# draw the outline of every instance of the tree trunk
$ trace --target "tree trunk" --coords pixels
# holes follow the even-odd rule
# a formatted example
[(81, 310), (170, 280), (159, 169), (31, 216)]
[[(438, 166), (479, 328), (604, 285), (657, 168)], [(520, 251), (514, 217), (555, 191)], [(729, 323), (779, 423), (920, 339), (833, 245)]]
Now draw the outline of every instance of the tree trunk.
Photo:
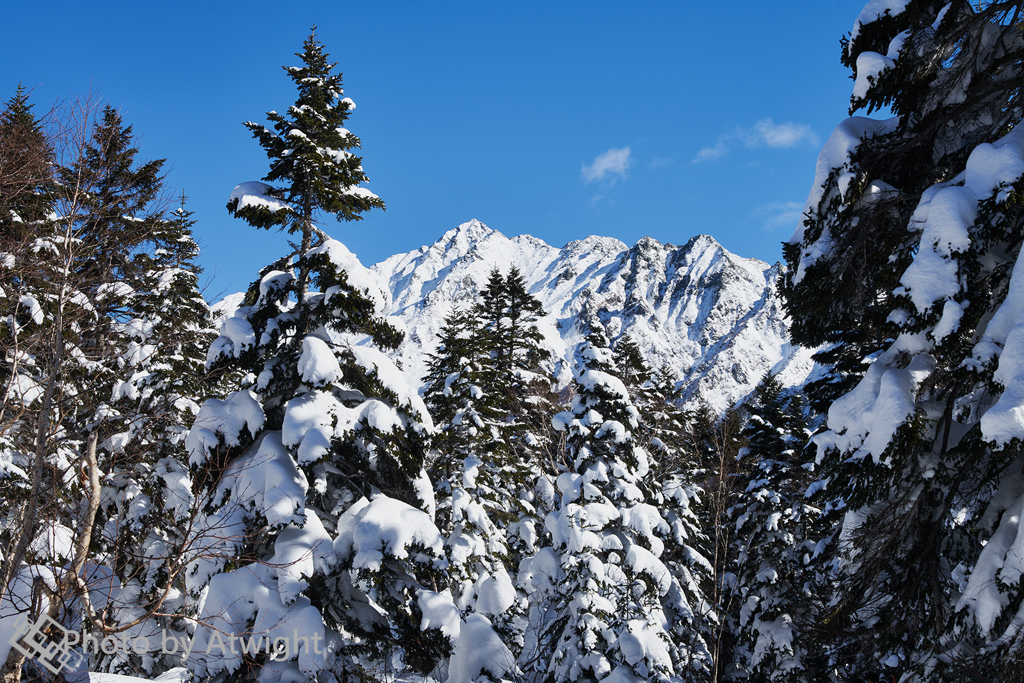
[(12, 647), (5, 663), (0, 670), (0, 683), (20, 683), (22, 667), (26, 658), (22, 653)]
[(58, 315), (52, 363), (37, 421), (31, 487), (28, 503), (14, 549), (7, 558), (7, 563), (0, 581), (0, 601), (7, 594), (11, 582), (16, 574), (29, 545), (34, 536), (45, 461), (49, 442), (50, 421), (57, 382), (63, 358), (62, 317)]

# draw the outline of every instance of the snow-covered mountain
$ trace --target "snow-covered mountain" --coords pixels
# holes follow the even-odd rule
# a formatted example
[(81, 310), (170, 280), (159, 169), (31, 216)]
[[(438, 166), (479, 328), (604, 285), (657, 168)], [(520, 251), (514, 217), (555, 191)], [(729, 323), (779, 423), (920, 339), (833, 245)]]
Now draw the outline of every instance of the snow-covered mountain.
[(689, 404), (703, 397), (719, 412), (747, 397), (767, 369), (776, 373), (787, 387), (804, 383), (813, 367), (809, 351), (791, 345), (778, 291), (781, 266), (733, 255), (706, 234), (695, 237), (682, 246), (662, 244), (646, 236), (631, 247), (611, 237), (592, 237), (572, 242), (560, 249), (527, 235), (509, 238), (474, 219), (448, 232), (432, 245), (386, 259), (372, 267), (392, 292), (391, 315), (403, 321), (409, 335), (400, 350), (402, 365), (411, 380), (425, 375), (425, 356), (436, 348), (436, 336), (452, 306), (474, 300), (495, 267), (505, 273), (512, 264), (518, 267), (532, 295), (539, 299), (548, 315), (540, 322), (546, 345), (559, 360), (556, 369), (562, 382), (570, 381), (574, 347), (583, 339), (588, 321), (599, 320), (612, 340), (627, 333), (641, 346), (653, 368), (666, 364), (677, 374)]

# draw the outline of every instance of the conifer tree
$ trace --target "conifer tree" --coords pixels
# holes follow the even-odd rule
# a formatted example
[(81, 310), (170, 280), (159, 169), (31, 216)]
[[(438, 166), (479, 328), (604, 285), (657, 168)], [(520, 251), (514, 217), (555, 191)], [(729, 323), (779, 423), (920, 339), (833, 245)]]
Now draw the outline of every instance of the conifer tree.
[[(108, 670), (132, 672), (142, 669), (151, 675), (180, 664), (178, 657), (161, 652), (156, 643), (164, 630), (185, 637), (183, 618), (192, 608), (184, 597), (184, 574), (194, 539), (190, 526), (197, 509), (189, 471), (185, 438), (204, 398), (219, 391), (220, 380), (204, 372), (206, 350), (215, 337), (209, 308), (200, 294), (198, 279), (200, 272), (194, 261), (200, 250), (191, 235), (194, 223), (183, 193), (180, 207), (155, 226), (152, 237), (158, 248), (135, 255), (140, 277), (129, 302), (132, 318), (123, 326), (127, 344), (122, 355), (124, 378), (115, 382), (112, 405), (124, 418), (124, 429), (110, 439), (121, 444), (107, 465), (102, 504), (96, 517), (102, 545), (110, 558), (116, 558), (118, 578), (134, 597), (134, 602), (118, 605), (114, 617), (123, 624), (145, 616), (145, 620), (128, 632), (133, 636), (146, 636), (154, 645), (151, 653), (137, 658), (117, 652), (102, 666)], [(172, 616), (148, 617), (143, 605), (160, 606), (153, 611)]]
[(427, 357), (428, 374), (424, 379), (424, 399), (439, 433), (432, 442), (440, 453), (464, 457), (508, 450), (504, 431), (505, 415), (497, 405), (499, 400), (491, 391), (498, 387), (499, 375), (492, 358), (487, 336), (483, 335), (478, 318), (470, 310), (454, 309), (445, 320), (439, 335), (437, 351)]
[(653, 370), (645, 359), (639, 346), (628, 334), (622, 334), (613, 345), (613, 357), (616, 367), (620, 370), (622, 380), (630, 392), (631, 398), (635, 401), (645, 384), (653, 378)]
[[(554, 681), (601, 680), (608, 677), (708, 680), (711, 657), (695, 626), (701, 615), (698, 607), (688, 602), (686, 592), (693, 584), (683, 589), (661, 559), (667, 543), (675, 543), (659, 508), (664, 502), (660, 488), (651, 481), (647, 453), (633, 441), (640, 415), (630, 401), (625, 385), (615, 375), (613, 355), (600, 331), (591, 335), (578, 354), (579, 367), (575, 381), (577, 393), (571, 410), (555, 417), (555, 425), (568, 431), (568, 447), (573, 470), (560, 476), (557, 484), (562, 494), (561, 509), (548, 522), (562, 573), (555, 606), (556, 616), (550, 627), (553, 653), (547, 674)], [(691, 638), (665, 629), (671, 623), (676, 631), (688, 626)]]
[(512, 266), (505, 277), (496, 269), (491, 272), (486, 288), (481, 292), (477, 313), (483, 325), (483, 336), (491, 350), (493, 367), (497, 374), (499, 400), (512, 421), (507, 432), (515, 457), (523, 463), (537, 463), (539, 454), (548, 448), (551, 441), (549, 418), (552, 406), (545, 400), (551, 385), (550, 370), (547, 366), (551, 353), (540, 345), (542, 336), (536, 324), (544, 314), (541, 303), (527, 291), (525, 281), (516, 267)]
[(1016, 324), (1019, 314), (1022, 161), (1020, 120), (1024, 112), (1016, 79), (1024, 59), (1018, 3), (912, 1), (883, 8), (873, 4), (861, 13), (853, 36), (843, 44), (842, 61), (856, 76), (850, 113), (889, 108), (896, 118), (852, 117), (839, 125), (823, 151), (802, 224), (785, 250), (789, 267), (785, 289), (794, 340), (809, 347), (828, 343), (842, 391), (829, 395), (828, 426), (814, 438), (829, 507), (844, 514), (833, 545), (836, 591), (823, 621), (851, 638), (849, 670), (863, 672), (887, 666), (917, 680), (958, 680), (969, 675), (993, 680), (1018, 678), (1024, 659), (1019, 624), (1021, 564), (1007, 542), (1019, 533), (1021, 424)]
[(446, 319), (440, 334), (438, 350), (429, 357), (423, 397), (433, 414), (439, 434), (433, 442), (438, 456), (431, 469), (437, 490), (437, 525), (447, 539), (451, 592), (463, 616), (473, 613), (488, 617), (514, 657), (522, 649), (515, 619), (520, 609), (509, 570), (515, 572), (506, 530), (517, 523), (523, 511), (517, 495), (524, 473), (515, 469), (505, 435), (504, 412), (498, 408), (493, 392), (498, 382), (488, 346), (482, 343), (479, 322), (471, 311), (455, 309)]
[(0, 224), (8, 235), (14, 235), (18, 228), (42, 219), (53, 200), (46, 191), (46, 186), (53, 180), (53, 164), (55, 153), (51, 142), (33, 112), (33, 106), (25, 89), (19, 84), (15, 95), (7, 101), (0, 115)]
[[(108, 106), (92, 124), (88, 139), (57, 139), (67, 158), (50, 160), (60, 181), (33, 188), (28, 208), (20, 207), (27, 230), (4, 232), (2, 248), (8, 260), (0, 276), (0, 303), (10, 315), (1, 340), (4, 352), (3, 459), (19, 466), (21, 495), (6, 499), (8, 520), (15, 521), (0, 587), (0, 594), (35, 619), (43, 611), (65, 625), (82, 624), (101, 639), (108, 634), (149, 635), (172, 620), (159, 617), (179, 610), (189, 523), (194, 512), (183, 454), (184, 436), (196, 408), (197, 382), (208, 338), (207, 308), (198, 291), (188, 214), (167, 218), (159, 202), (162, 160), (138, 163), (133, 130)], [(155, 674), (169, 665), (146, 653), (137, 657), (92, 653), (92, 670), (114, 670), (138, 667)], [(53, 575), (46, 598), (27, 602), (35, 576)], [(25, 111), (25, 99), (16, 98), (13, 107)], [(8, 676), (19, 665), (8, 657)], [(111, 595), (111, 584), (122, 588)]]
[(519, 519), (506, 526), (512, 566), (517, 566), (524, 555), (535, 551), (542, 532), (536, 492), (538, 485), (543, 489), (555, 458), (553, 451), (556, 440), (550, 422), (553, 404), (552, 379), (550, 373), (550, 352), (541, 346), (542, 336), (536, 324), (544, 313), (538, 300), (528, 293), (525, 282), (517, 268), (511, 267), (507, 276), (502, 276), (498, 269), (493, 270), (474, 310), (480, 329), (476, 337), (485, 354), (490, 356), (488, 380), (492, 383), (482, 388), (494, 407), (506, 445), (505, 460), (501, 464), (501, 479), (517, 499), (514, 506), (505, 509), (516, 514)]
[[(243, 386), (223, 399), (206, 401), (188, 437), (192, 463), (211, 513), (206, 517), (208, 556), (193, 564), (190, 588), (195, 592), (210, 584), (198, 640), (211, 644), (219, 633), (238, 634), (252, 627), (260, 635), (297, 632), (323, 638), (320, 651), (310, 642), (274, 662), (264, 654), (244, 659), (192, 655), (189, 666), (200, 677), (223, 677), (246, 665), (257, 666), (260, 679), (275, 680), (281, 676), (352, 675), (368, 662), (381, 662), (397, 652), (411, 669), (426, 673), (449, 651), (448, 639), (437, 630), (425, 631), (417, 591), (440, 584), (445, 561), (442, 540), (431, 519), (434, 497), (423, 466), (427, 439), (433, 427), (424, 404), (384, 352), (398, 347), (403, 335), (383, 318), (387, 292), (341, 243), (331, 239), (313, 223), (322, 211), (345, 221), (384, 203), (359, 185), (365, 181), (360, 159), (351, 153), (359, 140), (341, 125), (355, 105), (342, 97), (341, 79), (313, 34), (298, 55), (303, 65), (285, 69), (297, 86), (298, 99), (285, 115), (268, 114), (275, 130), (247, 123), (272, 162), (267, 183), (245, 183), (235, 188), (228, 205), (231, 212), (258, 228), (282, 226), (303, 236), (295, 251), (261, 270), (241, 306), (226, 320), (208, 355), (208, 367), (230, 369), (244, 376)], [(269, 595), (252, 602), (252, 585), (275, 585)], [(228, 608), (241, 600), (246, 608)]]
[[(699, 463), (694, 454), (687, 449), (687, 414), (682, 405), (682, 391), (675, 376), (667, 366), (662, 366), (641, 389), (637, 401), (638, 407), (645, 416), (645, 425), (650, 425), (649, 448), (657, 460), (656, 471), (660, 473), (672, 473), (699, 470)], [(665, 481), (659, 476), (659, 480)]]
[(731, 555), (735, 580), (732, 627), (737, 632), (733, 663), (747, 675), (774, 681), (817, 681), (820, 650), (811, 640), (811, 626), (820, 614), (820, 601), (814, 590), (817, 586), (811, 561), (816, 549), (820, 511), (808, 504), (804, 495), (813, 475), (800, 460), (807, 435), (796, 397), (785, 398), (781, 384), (772, 373), (764, 374), (747, 409), (749, 419), (741, 434), (746, 442), (739, 455), (745, 474), (730, 511), (729, 522), (735, 533)]
[[(228, 203), (229, 211), (258, 228), (280, 227), (301, 235), (300, 255), (311, 250), (314, 234), (319, 231), (314, 224), (319, 212), (334, 214), (339, 221), (360, 221), (362, 213), (374, 208), (384, 209), (384, 201), (361, 185), (369, 180), (362, 169), (362, 159), (351, 151), (360, 147), (360, 139), (343, 126), (356, 105), (351, 99), (343, 97), (342, 77), (316, 37), (314, 28), (297, 57), (302, 61), (301, 66), (283, 67), (298, 89), (297, 100), (284, 115), (273, 111), (266, 113), (273, 129), (252, 121), (244, 123), (265, 151), (270, 162), (270, 170), (263, 180), (267, 183), (251, 182), (240, 184), (232, 193)], [(299, 264), (297, 289), (301, 299), (309, 285), (308, 267)]]

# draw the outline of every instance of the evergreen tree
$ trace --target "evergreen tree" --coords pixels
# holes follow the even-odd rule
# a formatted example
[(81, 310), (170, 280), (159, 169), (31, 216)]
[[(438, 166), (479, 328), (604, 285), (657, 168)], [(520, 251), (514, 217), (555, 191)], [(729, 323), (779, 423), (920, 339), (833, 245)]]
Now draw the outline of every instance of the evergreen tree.
[(552, 654), (548, 674), (552, 681), (601, 680), (608, 676), (705, 680), (709, 677), (710, 655), (699, 636), (683, 640), (679, 634), (666, 631), (666, 624), (687, 623), (694, 634), (699, 610), (688, 602), (682, 588), (660, 558), (671, 539), (670, 527), (658, 509), (664, 502), (660, 488), (651, 481), (647, 453), (633, 441), (640, 415), (630, 402), (625, 385), (615, 375), (613, 355), (600, 331), (591, 335), (578, 354), (579, 369), (575, 381), (577, 393), (571, 411), (556, 415), (555, 425), (568, 431), (568, 445), (573, 471), (559, 476), (558, 486), (562, 493), (561, 509), (547, 522), (553, 533), (554, 551), (564, 575), (557, 590), (556, 617), (550, 626)]
[(510, 421), (507, 432), (510, 444), (516, 458), (525, 464), (536, 464), (541, 461), (539, 454), (547, 452), (553, 439), (550, 430), (551, 405), (547, 399), (551, 386), (550, 370), (547, 366), (550, 360), (550, 352), (540, 346), (542, 336), (536, 324), (544, 314), (541, 303), (527, 291), (525, 281), (514, 265), (504, 278), (496, 268), (491, 274), (487, 286), (481, 293), (476, 312), (483, 326), (482, 336), (491, 350), (493, 367), (497, 374), (496, 394)]
[(471, 311), (456, 309), (444, 320), (437, 351), (429, 356), (424, 398), (434, 417), (439, 434), (434, 443), (439, 452), (431, 470), (437, 491), (437, 525), (447, 539), (451, 592), (462, 615), (478, 614), (489, 618), (514, 658), (522, 647), (517, 619), (520, 609), (509, 570), (514, 567), (506, 530), (517, 523), (524, 512), (517, 493), (527, 473), (513, 463), (504, 433), (506, 422), (491, 390), (498, 384), (489, 349), (482, 342), (478, 321)]
[[(156, 644), (164, 629), (181, 637), (187, 636), (182, 618), (193, 610), (184, 599), (184, 572), (190, 558), (190, 547), (195, 539), (190, 527), (196, 508), (184, 439), (204, 397), (216, 391), (219, 383), (204, 371), (206, 350), (215, 337), (209, 308), (199, 292), (198, 277), (201, 271), (194, 262), (199, 250), (190, 233), (194, 222), (182, 196), (180, 207), (154, 227), (152, 238), (157, 248), (134, 255), (140, 277), (127, 303), (132, 316), (122, 329), (127, 341), (121, 356), (122, 378), (115, 382), (111, 407), (122, 416), (123, 430), (112, 435), (110, 461), (106, 463), (101, 505), (97, 513), (98, 545), (111, 560), (119, 581), (133, 599), (110, 607), (116, 623), (142, 622), (126, 632), (131, 637), (145, 636), (153, 645), (151, 653), (134, 657), (120, 650), (100, 665), (106, 670), (154, 674), (180, 664), (179, 658), (160, 651)], [(147, 615), (147, 610), (174, 617)]]
[(706, 665), (707, 644), (714, 640), (717, 620), (716, 607), (712, 601), (715, 577), (708, 559), (713, 551), (704, 527), (706, 512), (702, 484), (706, 477), (686, 443), (686, 415), (680, 404), (681, 392), (671, 371), (665, 365), (655, 372), (646, 361), (638, 344), (627, 335), (621, 335), (613, 347), (613, 361), (632, 401), (641, 417), (633, 433), (634, 441), (648, 453), (651, 482), (660, 482), (660, 490), (654, 497), (670, 530), (662, 559), (678, 582), (680, 595), (673, 598), (682, 606), (679, 610), (689, 617), (671, 622), (668, 631), (680, 653), (690, 653), (699, 667)]
[[(4, 232), (2, 248), (8, 261), (0, 275), (0, 304), (10, 316), (2, 336), (4, 388), (3, 460), (18, 467), (17, 495), (5, 498), (9, 543), (0, 594), (34, 620), (42, 611), (70, 628), (82, 624), (101, 639), (108, 634), (151, 635), (172, 621), (162, 617), (184, 607), (180, 599), (192, 513), (190, 485), (182, 457), (184, 436), (194, 412), (209, 316), (197, 288), (195, 254), (187, 213), (168, 219), (159, 205), (161, 160), (137, 164), (133, 132), (109, 106), (94, 123), (87, 141), (58, 140), (71, 159), (50, 159), (60, 181), (35, 187), (16, 212), (30, 230)], [(171, 665), (151, 655), (95, 654), (90, 665), (95, 670), (126, 670), (141, 667), (153, 674)], [(53, 575), (45, 596), (31, 594), (34, 577)], [(8, 657), (6, 675), (16, 678), (20, 664)], [(17, 97), (11, 106), (25, 115), (25, 99)], [(37, 126), (34, 139), (46, 134)]]
[(756, 678), (775, 681), (815, 681), (821, 674), (814, 659), (820, 653), (808, 635), (821, 607), (813, 590), (817, 586), (810, 561), (815, 554), (820, 511), (806, 503), (804, 495), (813, 474), (802, 466), (801, 451), (807, 436), (797, 398), (784, 398), (782, 385), (772, 373), (764, 374), (747, 409), (749, 419), (742, 433), (746, 443), (739, 455), (749, 475), (739, 478), (746, 486), (738, 492), (728, 520), (735, 531), (731, 572), (735, 577), (733, 626), (737, 637), (732, 660), (739, 671)]
[(718, 680), (724, 673), (723, 664), (731, 650), (734, 633), (728, 618), (732, 609), (733, 577), (729, 563), (734, 534), (729, 518), (729, 511), (734, 501), (742, 474), (742, 467), (737, 458), (741, 448), (740, 421), (737, 410), (731, 409), (719, 417), (706, 401), (700, 401), (695, 408), (683, 411), (685, 430), (683, 436), (682, 457), (674, 456), (679, 465), (675, 470), (659, 472), (658, 479), (669, 482), (679, 479), (697, 484), (701, 494), (699, 512), (700, 526), (707, 538), (697, 544), (701, 554), (710, 564), (710, 573), (713, 578), (705, 599), (719, 617), (712, 625), (714, 634), (708, 641), (713, 663), (713, 679)]
[[(472, 454), (507, 453), (504, 413), (498, 405), (498, 397), (488, 391), (498, 386), (499, 375), (491, 357), (490, 346), (473, 311), (454, 309), (445, 320), (439, 335), (437, 351), (427, 357), (428, 374), (424, 379), (424, 399), (439, 432), (434, 439), (434, 446), (440, 453), (458, 457), (466, 457)], [(497, 459), (504, 460), (508, 455), (499, 455)]]
[(0, 225), (9, 236), (15, 236), (25, 226), (45, 218), (52, 199), (46, 189), (53, 179), (54, 149), (40, 121), (36, 119), (27, 93), (20, 84), (15, 95), (7, 101), (0, 115)]
[(919, 680), (1010, 679), (1020, 677), (1024, 648), (1017, 622), (1022, 566), (1006, 541), (1019, 533), (1020, 422), (1018, 339), (1012, 328), (1020, 314), (1018, 265), (1024, 216), (1021, 211), (1021, 132), (1015, 127), (1023, 113), (1016, 77), (1024, 58), (1017, 3), (914, 1), (884, 9), (866, 8), (841, 56), (857, 77), (850, 111), (890, 108), (896, 119), (851, 118), (839, 125), (821, 155), (804, 222), (784, 251), (789, 265), (785, 293), (795, 341), (810, 346), (828, 343), (839, 383), (822, 387), (829, 406), (827, 428), (814, 438), (828, 507), (844, 514), (833, 544), (836, 592), (824, 621), (850, 639), (850, 671), (873, 670), (884, 664)]
[[(298, 97), (285, 115), (272, 111), (266, 114), (274, 130), (253, 121), (244, 124), (263, 148), (270, 162), (270, 170), (264, 179), (267, 183), (250, 182), (239, 185), (232, 193), (227, 206), (233, 214), (260, 228), (287, 227), (288, 232), (301, 234), (300, 255), (309, 252), (316, 229), (314, 224), (319, 212), (333, 213), (341, 221), (360, 221), (362, 213), (374, 208), (384, 208), (384, 202), (362, 185), (368, 180), (362, 168), (362, 159), (351, 151), (360, 147), (360, 139), (343, 126), (356, 104), (349, 98), (343, 98), (342, 77), (316, 37), (314, 28), (297, 57), (301, 58), (302, 66), (283, 67), (297, 87)], [(309, 272), (301, 263), (298, 268), (298, 291), (301, 299), (309, 285)]]
[(699, 470), (699, 464), (694, 454), (688, 451), (687, 442), (687, 421), (686, 412), (682, 407), (682, 393), (675, 376), (667, 366), (661, 366), (639, 392), (637, 403), (645, 417), (644, 424), (650, 426), (649, 448), (657, 460), (656, 472), (665, 474)]
[[(416, 593), (440, 583), (445, 560), (442, 539), (432, 521), (433, 495), (423, 466), (427, 439), (432, 427), (424, 404), (383, 351), (396, 349), (403, 336), (383, 318), (387, 292), (342, 244), (327, 237), (313, 222), (320, 212), (331, 212), (340, 220), (356, 220), (361, 212), (384, 204), (358, 184), (365, 181), (359, 159), (350, 152), (359, 140), (341, 126), (354, 104), (341, 96), (341, 80), (313, 34), (304, 43), (301, 67), (286, 67), (299, 93), (287, 115), (268, 114), (275, 131), (248, 123), (272, 163), (265, 180), (285, 186), (245, 183), (234, 190), (228, 209), (256, 227), (285, 226), (303, 237), (295, 252), (264, 268), (233, 315), (226, 319), (207, 357), (210, 368), (233, 369), (244, 377), (243, 387), (222, 399), (206, 401), (188, 437), (191, 460), (210, 512), (205, 521), (208, 554), (192, 565), (191, 591), (210, 585), (196, 642), (213, 643), (218, 633), (292, 634), (292, 628), (323, 640), (293, 647), (284, 658), (193, 656), (188, 663), (196, 676), (219, 679), (236, 673), (244, 664), (257, 667), (260, 680), (276, 680), (281, 676), (350, 675), (397, 652), (411, 669), (426, 673), (449, 651), (448, 639), (437, 630), (421, 631), (425, 617)], [(273, 585), (270, 594), (252, 599), (254, 585)], [(325, 531), (338, 528), (337, 539)]]
[(621, 374), (621, 378), (630, 393), (632, 400), (636, 401), (637, 396), (646, 383), (652, 379), (653, 371), (645, 359), (639, 346), (629, 335), (624, 334), (618, 338), (613, 346), (613, 356), (614, 362)]

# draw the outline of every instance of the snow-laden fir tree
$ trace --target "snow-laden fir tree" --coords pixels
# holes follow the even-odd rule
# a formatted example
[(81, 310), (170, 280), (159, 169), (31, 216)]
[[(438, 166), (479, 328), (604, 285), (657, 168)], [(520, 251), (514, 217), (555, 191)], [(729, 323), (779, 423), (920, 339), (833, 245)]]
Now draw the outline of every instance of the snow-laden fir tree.
[(668, 629), (682, 656), (704, 658), (718, 628), (717, 606), (712, 597), (715, 579), (713, 568), (708, 560), (710, 540), (702, 527), (707, 514), (701, 484), (707, 477), (688, 447), (686, 436), (686, 416), (680, 404), (681, 392), (671, 371), (663, 365), (657, 372), (651, 369), (638, 344), (627, 335), (623, 335), (612, 345), (614, 366), (641, 418), (633, 431), (633, 441), (649, 455), (650, 480), (662, 488), (655, 498), (670, 529), (662, 559), (679, 583), (680, 594), (671, 599), (682, 602), (677, 611), (691, 616), (670, 623)]
[[(183, 618), (195, 611), (185, 596), (184, 576), (193, 543), (192, 522), (197, 511), (184, 441), (203, 397), (218, 391), (218, 380), (204, 372), (206, 350), (215, 337), (209, 308), (200, 294), (198, 279), (200, 271), (194, 262), (199, 250), (190, 233), (194, 222), (182, 196), (181, 206), (154, 227), (152, 236), (158, 248), (134, 256), (140, 272), (129, 300), (131, 317), (124, 325), (123, 378), (115, 382), (111, 406), (124, 416), (123, 429), (110, 437), (111, 453), (96, 521), (100, 542), (124, 592), (132, 598), (108, 607), (116, 624), (139, 623), (124, 632), (130, 638), (145, 636), (154, 646), (149, 654), (133, 657), (121, 651), (105, 659), (102, 668), (134, 673), (141, 668), (151, 675), (180, 664), (180, 658), (162, 653), (156, 643), (165, 630), (179, 638), (186, 635)], [(154, 617), (149, 611), (172, 616)]]
[(555, 475), (556, 448), (558, 441), (553, 431), (550, 418), (555, 406), (549, 351), (541, 346), (542, 336), (536, 323), (544, 314), (541, 303), (527, 291), (525, 281), (514, 265), (504, 277), (497, 268), (491, 272), (487, 285), (480, 293), (474, 311), (480, 329), (474, 340), (489, 360), (487, 374), (481, 378), (491, 382), (482, 388), (503, 423), (501, 430), (507, 444), (501, 478), (518, 499), (514, 509), (520, 518), (506, 527), (512, 566), (517, 566), (524, 555), (534, 552), (543, 533), (540, 522), (544, 510), (552, 500), (550, 478)]
[(549, 624), (548, 677), (554, 681), (708, 680), (711, 658), (698, 637), (684, 644), (669, 631), (670, 623), (696, 624), (698, 609), (688, 603), (679, 582), (661, 559), (667, 542), (674, 543), (669, 525), (658, 508), (664, 503), (659, 486), (651, 480), (648, 455), (633, 439), (641, 415), (630, 402), (626, 386), (616, 377), (612, 354), (601, 331), (592, 333), (579, 352), (572, 409), (553, 418), (557, 428), (568, 431), (568, 454), (573, 470), (558, 477), (558, 489), (562, 492), (561, 508), (547, 519), (554, 547), (530, 559), (520, 572), (529, 586), (546, 558), (557, 560), (557, 585)]
[(514, 657), (521, 649), (521, 626), (516, 623), (519, 604), (510, 574), (515, 571), (506, 530), (517, 525), (525, 510), (518, 496), (520, 484), (531, 473), (513, 461), (506, 437), (505, 413), (496, 404), (497, 374), (477, 317), (471, 311), (455, 309), (447, 317), (439, 335), (438, 348), (428, 359), (429, 374), (425, 377), (424, 400), (431, 411), (438, 432), (434, 442), (437, 457), (430, 469), (437, 486), (437, 524), (447, 540), (451, 594), (463, 615), (474, 613), (489, 618)]
[(6, 233), (12, 234), (19, 225), (23, 227), (46, 216), (39, 213), (49, 207), (45, 186), (52, 180), (54, 152), (52, 144), (33, 112), (33, 107), (23, 86), (19, 85), (15, 94), (5, 104), (0, 116), (0, 217)]
[[(329, 238), (314, 223), (322, 212), (347, 221), (383, 203), (359, 184), (365, 181), (359, 158), (351, 152), (359, 140), (341, 125), (355, 105), (342, 94), (341, 79), (313, 34), (298, 55), (303, 65), (285, 68), (298, 89), (298, 99), (286, 114), (268, 114), (275, 130), (248, 123), (272, 163), (265, 183), (243, 183), (233, 191), (228, 209), (256, 227), (282, 226), (302, 237), (296, 250), (262, 270), (239, 308), (222, 324), (221, 336), (209, 349), (210, 368), (233, 368), (244, 374), (243, 386), (223, 399), (206, 401), (188, 438), (193, 468), (210, 512), (205, 522), (208, 557), (192, 565), (191, 589), (199, 592), (209, 583), (190, 667), (197, 677), (219, 680), (246, 671), (265, 682), (318, 676), (332, 681), (401, 654), (403, 666), (427, 673), (449, 650), (448, 640), (439, 630), (421, 631), (428, 622), (422, 610), (444, 610), (434, 599), (421, 607), (417, 591), (443, 583), (444, 543), (432, 520), (434, 496), (423, 468), (425, 445), (433, 427), (422, 401), (384, 352), (397, 347), (403, 335), (382, 317), (388, 293), (341, 243)], [(220, 656), (215, 644), (223, 634), (260, 638), (293, 637), (293, 632), (307, 638), (285, 650)]]
[(427, 359), (428, 374), (423, 378), (424, 387), (423, 396), (438, 432), (432, 440), (433, 446), (442, 456), (465, 457), (470, 454), (505, 453), (509, 452), (506, 413), (498, 406), (499, 397), (485, 392), (498, 386), (499, 373), (491, 356), (490, 345), (482, 333), (479, 319), (472, 310), (454, 308), (445, 319), (437, 339), (437, 348)]
[(1024, 306), (1021, 246), (1024, 233), (1024, 130), (1016, 127), (1024, 113), (1019, 82), (1024, 62), (1019, 3), (910, 0), (866, 5), (841, 56), (856, 76), (851, 111), (890, 109), (895, 118), (851, 118), (838, 125), (822, 152), (802, 223), (785, 250), (789, 267), (785, 289), (795, 342), (807, 345), (831, 344), (830, 352), (852, 376), (828, 409), (827, 428), (814, 438), (830, 508), (846, 512), (833, 544), (836, 593), (824, 620), (851, 636), (851, 667), (862, 671), (879, 667), (927, 681), (958, 680), (971, 676), (1014, 681), (1022, 676), (1024, 649), (1020, 510), (1023, 504), (1021, 444), (1024, 437), (1021, 317)]
[[(92, 133), (87, 139), (62, 138), (46, 143), (63, 154), (48, 157), (55, 177), (15, 201), (18, 228), (3, 232), (4, 269), (0, 273), (0, 304), (8, 316), (0, 339), (4, 357), (3, 456), (16, 495), (4, 495), (4, 525), (8, 552), (0, 586), (5, 614), (37, 618), (42, 611), (73, 630), (84, 629), (102, 639), (106, 634), (151, 635), (163, 626), (176, 627), (169, 615), (184, 607), (182, 589), (189, 524), (194, 512), (184, 456), (184, 435), (198, 406), (194, 402), (208, 336), (207, 309), (197, 289), (196, 249), (186, 213), (168, 217), (160, 204), (162, 160), (138, 163), (134, 135), (115, 110), (107, 106), (98, 118), (79, 122)], [(97, 671), (141, 667), (151, 673), (171, 665), (145, 653), (130, 657), (93, 652), (86, 665)], [(16, 678), (19, 665), (5, 649), (6, 676)], [(8, 112), (25, 120), (24, 98), (16, 98)], [(51, 577), (40, 594), (38, 577)], [(46, 134), (36, 125), (36, 137)]]
[(782, 385), (775, 376), (767, 372), (757, 387), (747, 408), (747, 424), (741, 433), (746, 442), (739, 455), (746, 475), (738, 478), (746, 486), (738, 491), (728, 518), (734, 534), (730, 572), (734, 576), (732, 588), (735, 593), (730, 627), (736, 635), (730, 675), (737, 678), (750, 677), (774, 681), (817, 681), (822, 673), (816, 669), (825, 646), (812, 640), (810, 627), (818, 617), (815, 572), (819, 567), (810, 563), (815, 556), (820, 512), (805, 500), (806, 489), (814, 474), (801, 463), (801, 455), (807, 436), (798, 399), (782, 395)]
[(631, 401), (644, 416), (634, 436), (638, 443), (644, 447), (653, 458), (652, 468), (663, 475), (660, 480), (677, 473), (682, 469), (694, 469), (697, 459), (687, 455), (686, 416), (681, 406), (682, 393), (672, 372), (666, 365), (656, 371), (647, 363), (638, 344), (629, 335), (621, 335), (613, 345), (613, 360), (628, 391)]
[(497, 268), (491, 272), (486, 288), (482, 290), (476, 312), (482, 324), (482, 334), (491, 352), (497, 383), (495, 388), (499, 403), (507, 412), (510, 422), (507, 431), (510, 445), (517, 458), (525, 462), (538, 463), (551, 447), (550, 418), (552, 406), (548, 399), (552, 382), (549, 351), (541, 347), (542, 336), (536, 323), (544, 314), (541, 303), (528, 292), (525, 281), (516, 267), (512, 266), (504, 277)]

